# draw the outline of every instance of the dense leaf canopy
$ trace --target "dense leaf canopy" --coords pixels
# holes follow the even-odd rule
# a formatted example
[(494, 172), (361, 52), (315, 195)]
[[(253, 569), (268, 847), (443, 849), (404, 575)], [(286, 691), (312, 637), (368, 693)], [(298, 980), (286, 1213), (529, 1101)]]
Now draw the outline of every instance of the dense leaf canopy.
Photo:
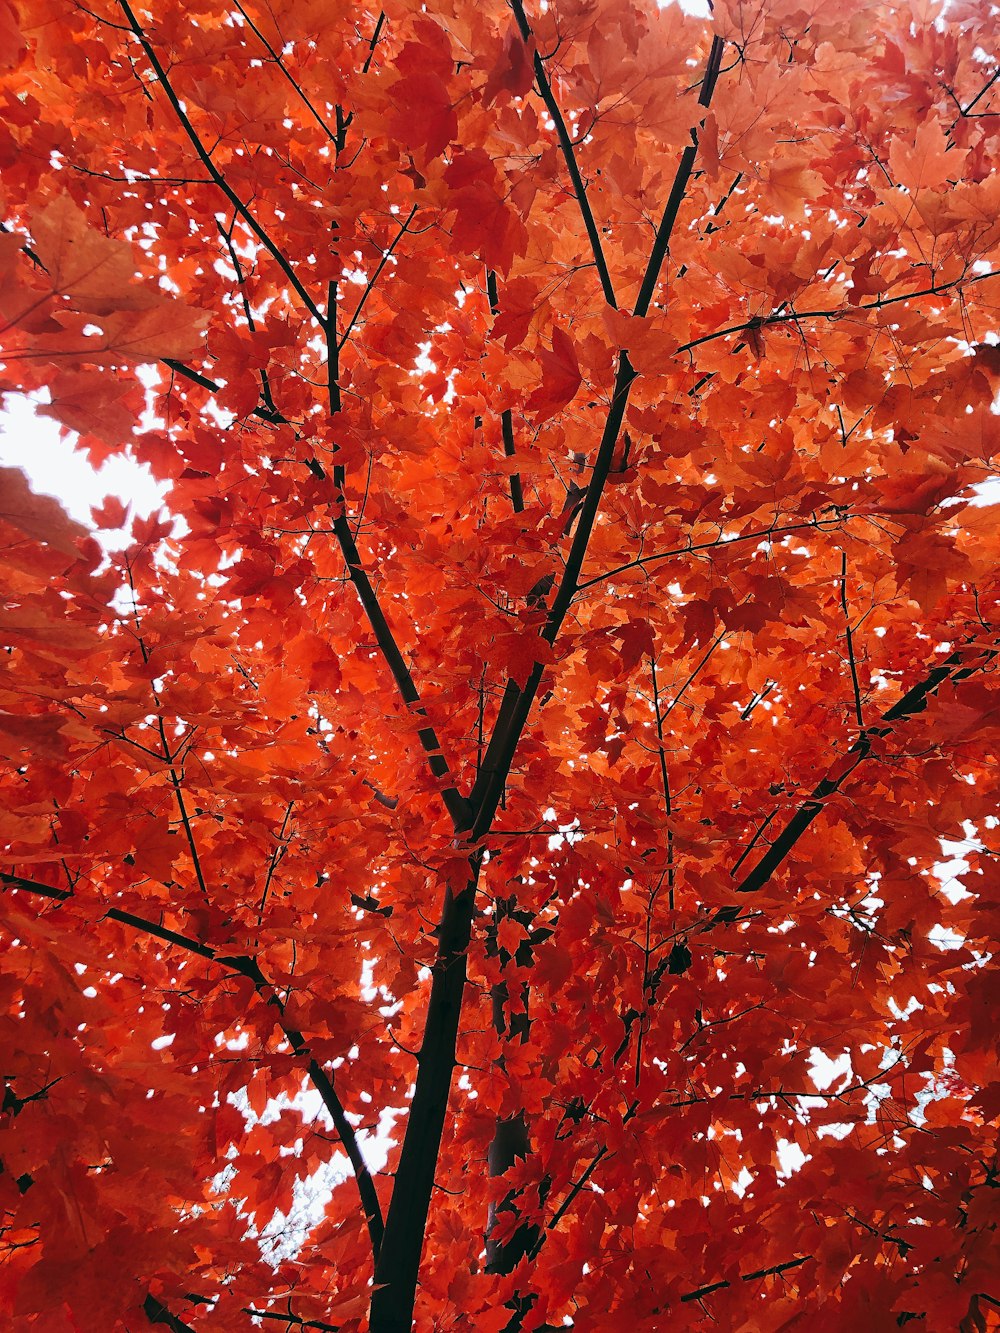
[(129, 453), (167, 486), (163, 512), (141, 520), (112, 497), (82, 529), (12, 469), (0, 471), (1, 635), (0, 1310), (16, 1333), (280, 1330), (809, 1330), (999, 1328), (996, 1020), (989, 963), (1000, 901), (997, 462), (1000, 451), (1000, 104), (990, 0), (719, 0), (705, 17), (647, 0), (389, 0), (385, 8), (340, 0), (0, 0), (0, 390), (33, 393), (94, 461)]

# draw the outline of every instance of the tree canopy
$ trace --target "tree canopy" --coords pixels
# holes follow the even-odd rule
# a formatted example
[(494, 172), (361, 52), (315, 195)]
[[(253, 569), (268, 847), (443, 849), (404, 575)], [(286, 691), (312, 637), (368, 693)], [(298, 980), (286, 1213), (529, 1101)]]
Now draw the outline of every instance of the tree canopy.
[(997, 1024), (991, 958), (1000, 902), (997, 459), (1000, 454), (1000, 129), (995, 6), (987, 0), (719, 0), (702, 16), (646, 0), (392, 0), (383, 8), (334, 0), (0, 0), (0, 391), (33, 394), (94, 462), (127, 453), (167, 486), (164, 510), (141, 519), (113, 496), (81, 527), (12, 468), (0, 471), (0, 842), (0, 1308), (15, 1333), (282, 1330), (844, 1330), (1000, 1328)]

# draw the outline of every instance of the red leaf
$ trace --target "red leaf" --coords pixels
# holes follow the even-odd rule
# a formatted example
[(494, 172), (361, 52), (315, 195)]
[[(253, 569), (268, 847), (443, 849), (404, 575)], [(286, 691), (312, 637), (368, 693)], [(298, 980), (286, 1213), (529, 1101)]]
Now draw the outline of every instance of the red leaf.
[(542, 382), (528, 400), (527, 409), (535, 413), (537, 422), (541, 423), (555, 415), (572, 401), (579, 389), (582, 378), (573, 343), (567, 334), (555, 326), (552, 335), (552, 351), (540, 349), (538, 354), (543, 370)]

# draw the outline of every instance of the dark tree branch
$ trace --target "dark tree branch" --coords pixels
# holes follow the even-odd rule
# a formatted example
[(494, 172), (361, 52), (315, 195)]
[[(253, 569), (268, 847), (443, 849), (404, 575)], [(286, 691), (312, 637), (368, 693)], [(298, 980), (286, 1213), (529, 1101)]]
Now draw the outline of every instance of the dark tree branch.
[[(667, 820), (667, 873), (669, 910), (673, 911), (675, 906), (675, 885), (674, 840), (672, 821), (673, 812), (669, 776), (666, 761), (663, 726), (664, 715), (661, 711), (656, 660), (655, 656), (651, 656), (650, 661), (658, 758), (664, 803), (664, 813)], [(637, 1078), (639, 1065), (641, 1050), (637, 1055)], [(688, 683), (693, 679), (700, 667), (693, 672)], [(646, 952), (648, 961), (649, 941), (647, 937)], [(647, 916), (647, 936), (651, 911)]]
[(322, 1333), (339, 1333), (340, 1326), (330, 1324), (322, 1321), (304, 1319), (300, 1316), (290, 1313), (283, 1313), (275, 1311), (265, 1311), (252, 1307), (244, 1307), (243, 1312), (257, 1319), (283, 1322), (288, 1330), (295, 1328), (318, 1330)]
[[(617, 300), (604, 252), (599, 228), (593, 213), (576, 157), (573, 143), (547, 74), (544, 62), (536, 49), (531, 49), (536, 87), (555, 126), (557, 136), (582, 216), (606, 301), (613, 308), (617, 309)], [(533, 34), (524, 9), (523, 0), (511, 0), (511, 5), (522, 39), (529, 48), (533, 45)]]
[(318, 308), (286, 257), (257, 220), (249, 208), (229, 185), (222, 172), (218, 169), (184, 109), (161, 62), (127, 0), (119, 0), (120, 6), (136, 39), (142, 48), (161, 86), (182, 129), (217, 187), (223, 193), (254, 235), (275, 261), (310, 315), (322, 326), (323, 319)]
[[(636, 375), (626, 352), (620, 354), (610, 405), (590, 482), (583, 502), (579, 520), (560, 584), (542, 631), (542, 637), (550, 645), (554, 643), (578, 586), (579, 575), (594, 526), (627, 405), (629, 392)], [(480, 839), (490, 828), (519, 742), (543, 674), (543, 664), (535, 662), (523, 689), (512, 682), (508, 683), (491, 740), (470, 798), (475, 813), (472, 840)]]
[[(810, 1261), (813, 1256), (807, 1255), (749, 1273), (740, 1275), (740, 1280), (746, 1282), (757, 1280), (768, 1276), (779, 1275)], [(704, 1296), (733, 1285), (730, 1280), (721, 1280), (698, 1288), (681, 1296), (681, 1301), (686, 1302), (701, 1300)]]
[(746, 321), (699, 337), (679, 346), (676, 350), (678, 354), (690, 351), (699, 346), (736, 334), (788, 323), (798, 323), (804, 320), (814, 319), (845, 320), (863, 312), (879, 310), (900, 303), (943, 294), (1000, 276), (1000, 269), (990, 272), (959, 277), (950, 281), (891, 297), (879, 298), (871, 302), (822, 310), (776, 312), (766, 316), (756, 316)]
[(637, 558), (613, 569), (580, 583), (577, 591), (581, 592), (599, 583), (605, 582), (633, 568), (643, 568), (661, 561), (701, 551), (727, 547), (736, 543), (751, 540), (760, 541), (806, 529), (825, 531), (851, 519), (854, 515), (844, 514), (832, 519), (817, 519), (793, 524), (756, 529), (730, 537), (719, 536), (711, 542), (693, 543), (664, 552)]
[[(657, 230), (650, 256), (633, 312), (636, 317), (644, 317), (649, 309), (681, 204), (685, 196), (698, 151), (698, 139), (697, 126), (691, 129), (692, 142), (683, 151), (661, 222)], [(698, 101), (706, 110), (710, 105), (721, 68), (721, 63), (725, 44), (722, 38), (714, 36)]]
[(470, 854), (470, 877), (466, 886), (459, 895), (446, 886), (432, 985), (414, 1090), (386, 1222), (385, 1236), (376, 1267), (370, 1319), (370, 1333), (409, 1333), (427, 1217), (450, 1093), (467, 968), (467, 952), (471, 937), (475, 895), (482, 861), (481, 853)]
[[(973, 119), (982, 118), (978, 116), (969, 116), (973, 108), (990, 90), (1000, 77), (1000, 67), (998, 67), (986, 83), (964, 108), (960, 100), (952, 88), (942, 82), (941, 86), (958, 108), (959, 115), (949, 128), (948, 132), (949, 136), (953, 133), (960, 119), (967, 117)], [(1000, 115), (996, 112), (984, 112), (983, 116)]]
[(552, 1231), (558, 1224), (589, 1181), (597, 1167), (610, 1150), (606, 1145), (602, 1145), (591, 1161), (571, 1187), (563, 1201), (546, 1226), (545, 1231), (540, 1234), (531, 1254), (532, 1259), (536, 1259), (544, 1241), (547, 1233)]
[(357, 322), (385, 267), (403, 236), (407, 234), (410, 225), (418, 210), (414, 204), (394, 239), (382, 254), (374, 272), (369, 280), (345, 329), (337, 345), (339, 352), (344, 348)]
[(860, 730), (864, 729), (860, 688), (853, 642), (853, 633), (850, 618), (846, 589), (847, 567), (847, 557), (846, 552), (842, 552), (842, 560), (840, 580), (840, 598), (845, 621), (845, 633), (852, 684), (856, 722)]
[[(157, 725), (163, 754), (156, 756), (166, 765), (199, 888), (206, 902), (210, 901), (209, 891), (191, 821), (187, 810), (181, 779), (175, 767), (175, 756), (170, 748), (162, 715), (162, 703), (156, 687), (150, 687), (156, 708)], [(126, 558), (127, 579), (132, 595), (136, 638), (144, 665), (149, 665), (149, 653), (142, 635), (135, 588), (131, 567)]]
[[(103, 911), (103, 916), (191, 953), (251, 981), (257, 994), (279, 1013), (279, 1024), (295, 1055), (307, 1061), (308, 1073), (324, 1103), (352, 1166), (366, 1219), (374, 1255), (378, 1254), (384, 1229), (381, 1208), (373, 1180), (354, 1131), (331, 1079), (319, 1063), (311, 1057), (308, 1044), (302, 1034), (285, 1022), (283, 1005), (273, 985), (264, 977), (256, 960), (248, 955), (225, 955), (202, 942), (132, 913), (113, 907)], [(72, 891), (60, 889), (10, 873), (0, 872), (0, 884), (61, 902), (76, 898)]]
[(143, 1304), (143, 1310), (151, 1325), (166, 1325), (173, 1333), (194, 1333), (190, 1326), (175, 1315), (152, 1294), (147, 1294)]
[(316, 109), (300, 85), (287, 70), (280, 56), (247, 12), (240, 0), (232, 0), (248, 26), (268, 52), (272, 60), (308, 110), (317, 124), (332, 143), (337, 144), (339, 139), (330, 129), (326, 122)]
[(386, 20), (385, 11), (381, 11), (379, 16), (369, 44), (369, 50), (362, 68), (362, 73), (366, 75), (369, 69)]
[(289, 841), (286, 837), (286, 832), (294, 805), (294, 801), (289, 801), (287, 805), (280, 830), (270, 857), (258, 909), (258, 923), (262, 921), (268, 893), (278, 865), (287, 851)]
[[(470, 807), (451, 779), (451, 771), (434, 727), (429, 722), (417, 688), (365, 567), (346, 513), (344, 468), (336, 463), (333, 470), (333, 505), (337, 514), (332, 524), (349, 576), (367, 617), (382, 656), (408, 709), (426, 725), (419, 725), (418, 736), (427, 756), (430, 771), (442, 784), (441, 797), (457, 831), (468, 828), (471, 822)], [(329, 411), (334, 421), (341, 410), (341, 394), (339, 382), (339, 357), (351, 328), (393, 247), (389, 247), (369, 284), (342, 338), (337, 335), (337, 287), (331, 282), (326, 323)], [(396, 240), (400, 239), (416, 211), (414, 207)], [(312, 469), (317, 476), (326, 476), (317, 461)]]
[[(977, 659), (970, 663), (965, 649), (958, 649), (909, 690), (884, 714), (879, 724), (865, 728), (849, 750), (843, 761), (816, 786), (809, 798), (789, 820), (762, 858), (735, 888), (738, 893), (751, 893), (761, 890), (787, 857), (822, 809), (827, 799), (838, 791), (859, 766), (873, 755), (872, 741), (890, 735), (897, 724), (925, 710), (929, 701), (946, 682), (956, 683), (986, 668), (1000, 654), (1000, 648), (980, 649)], [(717, 912), (709, 924), (733, 919), (739, 909), (727, 907)]]
[[(505, 456), (509, 459), (514, 458), (516, 454), (513, 432), (512, 411), (508, 408), (501, 413), (501, 429)], [(522, 480), (519, 471), (510, 474), (509, 482), (512, 508), (516, 514), (524, 511), (524, 504)], [(487, 290), (491, 311), (495, 319), (499, 311), (499, 300), (496, 273), (490, 269), (487, 274)]]
[[(249, 299), (245, 287), (245, 276), (232, 239), (232, 224), (228, 232), (217, 217), (216, 221), (218, 230), (226, 246), (230, 261), (236, 274), (237, 282), (247, 325), (251, 332), (255, 332), (256, 326)], [(261, 384), (261, 396), (273, 418), (277, 418), (281, 416), (275, 404), (266, 367), (262, 366), (258, 372)]]

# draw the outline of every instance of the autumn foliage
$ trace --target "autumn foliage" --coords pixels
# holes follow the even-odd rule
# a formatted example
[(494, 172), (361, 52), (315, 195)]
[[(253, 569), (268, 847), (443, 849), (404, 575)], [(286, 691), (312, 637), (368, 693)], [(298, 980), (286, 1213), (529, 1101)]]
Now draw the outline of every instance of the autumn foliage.
[(1000, 903), (997, 459), (1000, 455), (1000, 113), (995, 10), (987, 0), (720, 0), (702, 17), (648, 0), (392, 0), (384, 8), (336, 0), (0, 0), (0, 391), (31, 394), (95, 462), (125, 452), (167, 485), (163, 512), (141, 520), (113, 496), (80, 528), (13, 469), (0, 470), (0, 939), (0, 1323), (18, 1333), (287, 1330), (871, 1330), (1000, 1329), (997, 1017), (992, 957)]

